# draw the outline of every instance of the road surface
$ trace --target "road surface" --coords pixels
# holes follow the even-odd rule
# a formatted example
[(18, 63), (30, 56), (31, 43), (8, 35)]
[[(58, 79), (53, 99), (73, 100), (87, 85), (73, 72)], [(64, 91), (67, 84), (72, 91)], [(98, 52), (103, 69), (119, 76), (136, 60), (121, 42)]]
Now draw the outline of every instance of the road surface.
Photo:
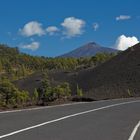
[(59, 106), (32, 109), (20, 111), (6, 112), (0, 112), (0, 140), (140, 140), (140, 130), (139, 126), (140, 116), (140, 99), (121, 99), (117, 100), (100, 101), (87, 103), (81, 103)]

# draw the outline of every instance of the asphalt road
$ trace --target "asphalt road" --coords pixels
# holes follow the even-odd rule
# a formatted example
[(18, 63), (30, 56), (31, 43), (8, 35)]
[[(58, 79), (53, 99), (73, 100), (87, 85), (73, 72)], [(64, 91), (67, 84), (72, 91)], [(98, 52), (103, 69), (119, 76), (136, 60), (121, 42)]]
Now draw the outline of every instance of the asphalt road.
[(140, 120), (140, 99), (122, 99), (120, 100), (100, 101), (96, 102), (86, 103), (73, 104), (73, 105), (58, 106), (46, 108), (30, 110), (19, 111), (11, 112), (6, 112), (0, 113), (0, 139), (7, 140), (140, 140), (140, 129), (138, 126), (137, 130), (132, 138), (130, 137), (133, 132), (135, 127)]

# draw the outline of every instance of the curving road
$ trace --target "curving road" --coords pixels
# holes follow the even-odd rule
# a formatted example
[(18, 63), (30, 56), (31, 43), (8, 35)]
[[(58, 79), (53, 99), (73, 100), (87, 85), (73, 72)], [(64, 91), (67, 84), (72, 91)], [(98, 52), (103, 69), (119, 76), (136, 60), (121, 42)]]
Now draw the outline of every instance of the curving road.
[(116, 100), (100, 101), (88, 103), (81, 103), (49, 107), (40, 108), (15, 111), (7, 112), (0, 112), (0, 139), (5, 140), (140, 140), (140, 130), (139, 126), (140, 116), (140, 99), (122, 99)]

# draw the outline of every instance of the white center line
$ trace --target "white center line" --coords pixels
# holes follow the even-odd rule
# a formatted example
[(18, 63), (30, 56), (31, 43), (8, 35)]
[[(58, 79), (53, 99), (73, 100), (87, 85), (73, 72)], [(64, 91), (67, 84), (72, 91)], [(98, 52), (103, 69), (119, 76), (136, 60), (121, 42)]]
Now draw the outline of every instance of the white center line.
[(82, 112), (77, 113), (70, 115), (66, 116), (53, 120), (38, 124), (39, 125), (36, 125), (22, 129), (16, 131), (3, 135), (0, 136), (0, 139), (14, 135), (22, 132), (30, 130), (36, 128), (49, 124), (60, 121), (70, 118), (77, 116), (78, 116), (89, 113), (105, 109), (118, 106), (123, 105), (131, 104), (132, 103), (136, 103), (140, 102), (140, 100), (136, 100), (138, 101), (132, 101), (126, 102), (115, 104), (110, 105), (94, 109)]
[(134, 140), (134, 138), (137, 132), (139, 127), (140, 127), (140, 120), (133, 130), (128, 140)]

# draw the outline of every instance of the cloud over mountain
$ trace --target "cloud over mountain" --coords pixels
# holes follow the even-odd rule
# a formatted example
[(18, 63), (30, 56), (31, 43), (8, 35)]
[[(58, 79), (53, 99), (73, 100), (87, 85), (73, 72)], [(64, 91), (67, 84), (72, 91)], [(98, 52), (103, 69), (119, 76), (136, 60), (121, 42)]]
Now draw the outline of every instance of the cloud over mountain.
[(24, 25), (23, 29), (20, 29), (20, 33), (23, 35), (28, 37), (36, 35), (41, 36), (45, 34), (45, 32), (43, 28), (42, 29), (42, 24), (36, 21), (32, 21)]
[(26, 49), (34, 51), (38, 49), (40, 47), (40, 43), (38, 42), (32, 42), (31, 44), (27, 44), (21, 45), (22, 50), (23, 49)]
[(130, 37), (124, 36), (126, 35), (122, 35), (117, 38), (119, 39), (117, 39), (115, 44), (115, 48), (119, 50), (125, 50), (130, 47), (138, 43), (139, 43), (139, 42), (138, 38), (134, 36)]
[(63, 34), (70, 38), (70, 37), (74, 37), (78, 35), (81, 35), (83, 33), (83, 29), (85, 25), (85, 21), (84, 20), (73, 17), (67, 17), (69, 18), (65, 18), (63, 23), (61, 24), (64, 29)]
[(56, 26), (49, 26), (48, 28), (47, 26), (46, 32), (50, 35), (54, 35), (56, 33), (60, 31)]
[(93, 27), (94, 31), (97, 31), (98, 27), (99, 29), (99, 24), (97, 23), (93, 23)]
[(131, 17), (130, 15), (121, 15), (117, 17), (116, 18), (117, 21), (123, 20), (127, 20), (132, 18)]

